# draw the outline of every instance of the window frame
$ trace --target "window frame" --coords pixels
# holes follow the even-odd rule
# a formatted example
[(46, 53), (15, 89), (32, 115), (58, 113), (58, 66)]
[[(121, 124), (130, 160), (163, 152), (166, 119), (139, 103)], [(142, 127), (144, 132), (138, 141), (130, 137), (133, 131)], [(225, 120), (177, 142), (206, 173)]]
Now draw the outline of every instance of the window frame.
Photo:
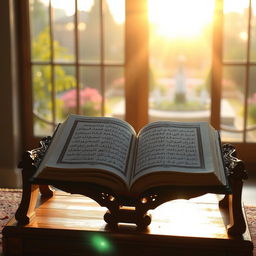
[[(148, 122), (148, 100), (149, 50), (148, 40), (149, 36), (149, 30), (147, 20), (147, 0), (126, 0), (125, 9), (126, 9), (125, 36), (125, 61), (124, 65), (125, 87), (125, 120), (129, 122), (137, 131)], [(37, 147), (40, 140), (40, 138), (33, 136), (33, 99), (31, 81), (31, 63), (29, 21), (29, 0), (18, 1), (19, 35), (21, 44), (19, 53), (21, 70), (20, 74), (21, 88), (22, 112), (23, 140), (24, 149), (29, 149)], [(215, 0), (215, 10), (213, 32), (212, 70), (211, 93), (212, 102), (211, 107), (210, 123), (219, 131), (221, 128), (220, 119), (221, 109), (222, 69), (224, 65), (237, 65), (237, 63), (227, 63), (222, 60), (223, 43), (223, 6), (224, 0)], [(232, 143), (237, 149), (241, 158), (250, 162), (255, 162), (254, 151), (256, 143), (249, 143), (244, 141)], [(246, 87), (244, 103), (245, 107), (244, 113), (245, 117), (244, 125), (246, 129), (247, 118), (248, 72), (250, 65), (256, 65), (256, 63), (249, 62), (248, 57), (246, 62), (241, 64), (246, 66)], [(80, 65), (78, 62), (78, 50), (76, 50), (75, 65)], [(248, 32), (250, 28), (250, 24), (248, 24)], [(249, 5), (251, 9), (251, 0)], [(249, 48), (247, 54), (249, 57)], [(77, 15), (75, 19), (77, 23)]]

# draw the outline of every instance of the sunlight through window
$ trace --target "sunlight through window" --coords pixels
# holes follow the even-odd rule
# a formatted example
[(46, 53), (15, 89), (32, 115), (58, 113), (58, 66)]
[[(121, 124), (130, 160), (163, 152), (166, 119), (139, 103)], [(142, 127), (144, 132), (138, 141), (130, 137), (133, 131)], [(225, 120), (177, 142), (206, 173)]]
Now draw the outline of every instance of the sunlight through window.
[(214, 0), (210, 1), (201, 0), (193, 1), (185, 1), (187, 0), (176, 1), (160, 0), (160, 1), (148, 0), (148, 16), (150, 23), (150, 76), (149, 115), (150, 121), (162, 120), (189, 121), (209, 121), (211, 100), (210, 89), (211, 58), (212, 48), (212, 23), (214, 11)]
[(213, 14), (212, 10), (214, 5), (213, 1), (198, 0), (196, 1), (178, 0), (180, 1), (160, 0), (157, 1), (153, 0), (148, 0), (148, 12), (149, 20), (152, 25), (156, 26), (157, 33), (168, 38), (183, 37), (188, 37), (195, 36), (199, 35), (202, 30), (206, 25), (212, 21)]

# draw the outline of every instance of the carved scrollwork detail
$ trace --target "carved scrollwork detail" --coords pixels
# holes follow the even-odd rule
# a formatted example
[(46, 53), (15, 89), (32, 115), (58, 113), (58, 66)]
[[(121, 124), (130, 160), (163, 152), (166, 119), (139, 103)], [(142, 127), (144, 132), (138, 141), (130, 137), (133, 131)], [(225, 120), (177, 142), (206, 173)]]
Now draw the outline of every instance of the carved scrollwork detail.
[(100, 196), (103, 201), (105, 201), (112, 202), (116, 200), (116, 198), (112, 195), (108, 193), (103, 192), (102, 191)]
[(156, 194), (152, 194), (154, 195), (150, 195), (150, 200), (153, 202), (157, 200), (158, 199), (158, 195)]
[(32, 150), (26, 151), (23, 153), (22, 160), (19, 162), (18, 167), (19, 168), (23, 170), (25, 169), (26, 171), (26, 176), (30, 177), (37, 169), (41, 162), (51, 142), (52, 138), (51, 136), (46, 136), (48, 137), (44, 137), (40, 142), (40, 147), (37, 148)]
[(27, 152), (31, 153), (30, 154), (30, 156), (33, 161), (32, 165), (33, 164), (36, 168), (38, 168), (49, 146), (51, 142), (52, 138), (51, 136), (46, 136), (48, 137), (44, 137), (40, 142), (40, 147), (37, 148)]
[(151, 194), (147, 195), (149, 196), (145, 196), (140, 199), (140, 203), (145, 204), (143, 205), (147, 204), (156, 203), (158, 198), (158, 195), (155, 193)]
[(225, 144), (222, 146), (224, 163), (227, 173), (227, 174), (230, 178), (231, 176), (235, 179), (239, 179), (244, 180), (248, 178), (248, 175), (245, 169), (244, 162), (237, 158), (237, 154), (236, 150), (234, 146), (230, 144)]

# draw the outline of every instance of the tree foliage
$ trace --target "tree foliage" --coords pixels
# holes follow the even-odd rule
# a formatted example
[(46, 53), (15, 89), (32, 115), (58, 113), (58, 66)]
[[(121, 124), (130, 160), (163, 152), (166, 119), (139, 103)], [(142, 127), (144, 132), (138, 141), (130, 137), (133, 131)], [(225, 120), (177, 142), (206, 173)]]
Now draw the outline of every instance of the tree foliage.
[[(75, 78), (71, 71), (67, 68), (59, 65), (55, 65), (51, 66), (48, 61), (52, 58), (50, 49), (49, 28), (45, 28), (32, 42), (32, 47), (31, 51), (33, 60), (39, 60), (43, 64), (37, 65), (33, 65), (32, 74), (34, 112), (38, 114), (42, 117), (50, 121), (52, 118), (52, 109), (53, 101), (55, 101), (56, 109), (56, 116), (58, 120), (63, 118), (61, 109), (63, 103), (59, 100), (55, 96), (67, 90), (74, 88), (76, 84)], [(67, 50), (60, 45), (58, 41), (53, 41), (54, 47), (54, 58), (61, 58), (65, 60), (69, 60), (72, 56), (68, 54)]]

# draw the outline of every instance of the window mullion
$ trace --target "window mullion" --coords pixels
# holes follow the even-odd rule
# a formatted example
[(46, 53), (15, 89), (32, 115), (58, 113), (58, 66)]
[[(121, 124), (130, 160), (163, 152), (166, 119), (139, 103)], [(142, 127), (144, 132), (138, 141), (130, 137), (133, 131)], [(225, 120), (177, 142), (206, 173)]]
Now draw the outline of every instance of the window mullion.
[(24, 1), (24, 3), (20, 3), (22, 2), (18, 0), (17, 4), (19, 11), (19, 17), (18, 27), (22, 33), (19, 34), (20, 38), (20, 42), (22, 42), (21, 47), (21, 51), (19, 51), (20, 63), (21, 68), (22, 66), (22, 72), (20, 72), (22, 87), (22, 100), (21, 98), (22, 106), (22, 111), (23, 111), (22, 115), (23, 145), (24, 149), (33, 148), (38, 145), (38, 141), (33, 137), (34, 133), (33, 128), (33, 97), (32, 78), (31, 80), (32, 74), (32, 68), (33, 64), (31, 61), (31, 37), (29, 29), (30, 28), (29, 11), (29, 1)]
[[(53, 124), (56, 124), (56, 104), (55, 100), (56, 96), (55, 85), (55, 74), (54, 55), (54, 44), (53, 25), (53, 13), (51, 0), (50, 0), (49, 5), (49, 24), (50, 42), (50, 51), (51, 75), (51, 92), (52, 110), (52, 120)], [(54, 127), (53, 128), (54, 130)]]
[(147, 1), (143, 0), (139, 1), (135, 0), (126, 0), (126, 11), (125, 34), (125, 89), (126, 111), (126, 116), (125, 118), (137, 131), (148, 122), (148, 76), (149, 70), (148, 59), (148, 31), (147, 8)]
[(76, 85), (76, 113), (80, 114), (81, 109), (80, 104), (80, 75), (79, 56), (79, 41), (78, 22), (78, 0), (75, 0), (75, 10), (74, 21), (75, 25), (74, 27), (75, 45), (75, 67)]
[(221, 105), (222, 71), (222, 55), (223, 33), (223, 0), (216, 0), (215, 3), (214, 21), (213, 30), (213, 39), (212, 70), (212, 75), (211, 98), (211, 124), (218, 130), (220, 129)]
[(247, 113), (248, 111), (248, 100), (247, 102), (249, 91), (249, 85), (250, 67), (250, 52), (251, 34), (250, 32), (251, 28), (252, 8), (252, 5), (251, 0), (249, 0), (249, 6), (248, 21), (248, 25), (247, 32), (248, 36), (246, 54), (246, 68), (245, 83), (244, 102), (244, 113), (243, 134), (243, 142), (247, 141), (246, 140), (246, 132), (248, 117)]
[(104, 25), (103, 14), (104, 16), (103, 10), (104, 6), (103, 4), (103, 0), (100, 0), (100, 36), (101, 40), (100, 51), (100, 67), (101, 65), (100, 72), (100, 88), (102, 97), (101, 110), (101, 115), (103, 115), (104, 117), (105, 111), (105, 85), (104, 81), (105, 73), (105, 58), (104, 39)]

